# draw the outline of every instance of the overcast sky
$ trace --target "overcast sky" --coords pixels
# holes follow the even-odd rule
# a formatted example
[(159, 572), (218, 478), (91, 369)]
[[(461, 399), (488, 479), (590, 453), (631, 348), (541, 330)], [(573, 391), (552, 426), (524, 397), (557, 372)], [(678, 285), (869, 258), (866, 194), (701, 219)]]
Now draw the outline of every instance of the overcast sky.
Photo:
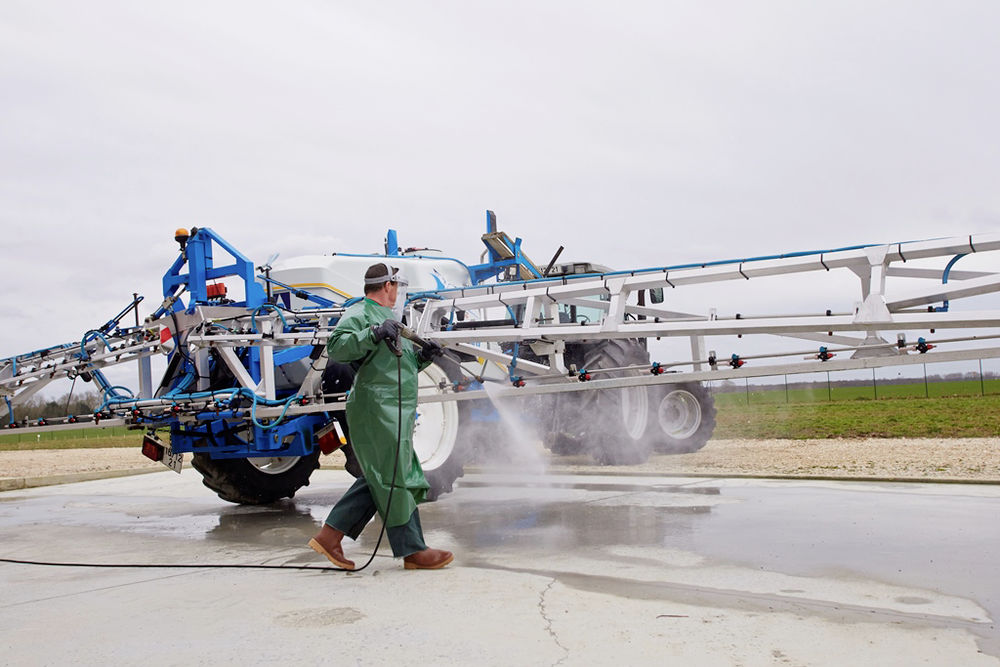
[(175, 227), (211, 226), (259, 263), (272, 253), (380, 251), (386, 228), (398, 228), (402, 245), (436, 246), (470, 263), (478, 258), (486, 208), (497, 211), (501, 228), (524, 239), (527, 253), (542, 263), (562, 244), (565, 259), (590, 259), (621, 268), (1000, 230), (1000, 90), (995, 82), (1000, 63), (1000, 4), (994, 1), (680, 2), (323, 2), (174, 1), (170, 2), (5, 0), (0, 5), (0, 219), (4, 249), (0, 357), (75, 339), (125, 306), (134, 290), (159, 303), (159, 279), (176, 255)]

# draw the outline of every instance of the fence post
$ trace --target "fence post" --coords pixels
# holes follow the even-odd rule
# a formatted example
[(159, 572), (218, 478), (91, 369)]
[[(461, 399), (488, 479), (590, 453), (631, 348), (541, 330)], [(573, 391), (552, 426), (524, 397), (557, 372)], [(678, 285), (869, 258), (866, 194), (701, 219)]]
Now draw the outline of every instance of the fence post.
[(751, 405), (750, 404), (750, 395), (749, 388), (748, 377), (745, 377), (746, 396), (747, 402), (747, 406)]
[(979, 370), (980, 374), (981, 392), (981, 396), (985, 396), (985, 392), (983, 372), (982, 363), (982, 359), (979, 359)]
[(875, 368), (872, 368), (873, 382), (874, 400), (878, 400), (877, 392), (877, 388), (876, 375)]
[(828, 396), (828, 402), (832, 402), (832, 393), (830, 377), (830, 372), (828, 371), (826, 372), (827, 376)]
[(784, 377), (785, 391), (786, 404), (789, 403), (789, 393), (788, 382), (787, 373)]
[(925, 394), (925, 398), (929, 398), (928, 385), (927, 371), (927, 367), (926, 363), (923, 364), (924, 376)]

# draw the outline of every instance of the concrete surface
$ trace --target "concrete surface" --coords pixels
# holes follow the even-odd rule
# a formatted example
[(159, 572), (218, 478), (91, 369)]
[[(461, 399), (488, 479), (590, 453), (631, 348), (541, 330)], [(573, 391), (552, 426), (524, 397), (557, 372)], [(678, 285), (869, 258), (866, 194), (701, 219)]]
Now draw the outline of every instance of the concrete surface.
[[(206, 564), (195, 570), (71, 568), (0, 564), (0, 664), (258, 664), (274, 662), (376, 665), (403, 661), (430, 664), (525, 665), (662, 664), (682, 661), (694, 665), (1000, 665), (1000, 638), (993, 620), (1000, 611), (1000, 487), (706, 479), (615, 475), (523, 477), (498, 473), (466, 476), (456, 492), (420, 510), (429, 544), (456, 551), (456, 563), (438, 572), (403, 571), (401, 563), (381, 555), (366, 572), (350, 574), (320, 571), (211, 569), (212, 563), (326, 564), (304, 545), (351, 479), (344, 472), (321, 470), (294, 500), (271, 507), (238, 507), (222, 502), (201, 485), (199, 476), (187, 470), (0, 493), (0, 557), (65, 561)], [(358, 543), (347, 543), (347, 556), (362, 561), (378, 535), (374, 523)]]
[(59, 474), (54, 474), (35, 476), (9, 477), (0, 477), (0, 492), (14, 490), (80, 482), (160, 472), (161, 470), (145, 468), (128, 468), (122, 469), (93, 471)]

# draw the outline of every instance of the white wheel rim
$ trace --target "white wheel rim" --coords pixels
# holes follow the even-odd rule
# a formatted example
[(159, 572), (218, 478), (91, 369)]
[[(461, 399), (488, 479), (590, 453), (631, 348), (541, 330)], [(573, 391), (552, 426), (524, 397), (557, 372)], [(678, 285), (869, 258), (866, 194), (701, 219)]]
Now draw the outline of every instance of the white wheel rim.
[(293, 467), (298, 461), (300, 457), (293, 456), (280, 457), (248, 457), (246, 460), (258, 470), (265, 473), (274, 475), (284, 473)]
[(648, 396), (645, 388), (631, 388), (622, 390), (620, 403), (625, 434), (632, 440), (640, 440), (644, 434), (648, 417), (649, 405)]
[(701, 406), (697, 398), (690, 392), (683, 390), (674, 390), (667, 394), (661, 401), (658, 408), (658, 418), (661, 429), (668, 436), (677, 440), (684, 440), (694, 435), (700, 426), (702, 418)]
[[(413, 449), (424, 471), (436, 469), (445, 463), (452, 454), (457, 440), (459, 415), (457, 401), (426, 403), (418, 405), (413, 435)], [(447, 375), (437, 366), (431, 365), (420, 374), (418, 380), (418, 390), (420, 394), (441, 394), (440, 382), (449, 383)]]

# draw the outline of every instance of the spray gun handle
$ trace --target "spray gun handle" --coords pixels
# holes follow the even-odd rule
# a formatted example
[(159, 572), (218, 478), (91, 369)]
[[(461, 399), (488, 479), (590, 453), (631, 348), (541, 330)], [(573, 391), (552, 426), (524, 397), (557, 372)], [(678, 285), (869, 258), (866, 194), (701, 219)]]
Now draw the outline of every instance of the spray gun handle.
[(396, 338), (386, 338), (385, 341), (388, 348), (392, 351), (395, 356), (400, 357), (402, 356), (402, 349), (399, 338), (395, 337)]

